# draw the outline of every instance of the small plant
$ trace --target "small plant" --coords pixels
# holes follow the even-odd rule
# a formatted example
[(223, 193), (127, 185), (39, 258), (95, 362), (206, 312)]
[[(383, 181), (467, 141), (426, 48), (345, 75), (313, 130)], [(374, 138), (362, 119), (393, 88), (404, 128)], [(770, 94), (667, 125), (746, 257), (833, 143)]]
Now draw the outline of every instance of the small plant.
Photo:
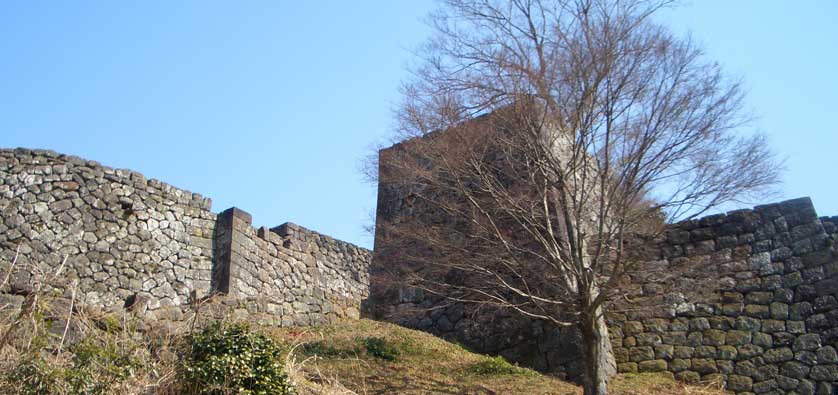
[(132, 357), (130, 347), (118, 344), (113, 341), (108, 341), (100, 344), (88, 338), (72, 346), (70, 350), (73, 356), (71, 366), (64, 373), (70, 386), (70, 394), (103, 395), (110, 394), (112, 385), (123, 382), (132, 376), (133, 372), (139, 368), (139, 362)]
[(189, 338), (190, 350), (184, 362), (185, 380), (188, 384), (198, 389), (200, 394), (213, 395), (221, 395), (231, 393), (243, 395), (285, 395), (293, 393), (290, 381), (279, 359), (281, 348), (271, 339), (262, 334), (251, 331), (249, 327), (243, 324), (223, 325), (216, 322), (208, 326), (200, 333)]
[(368, 355), (388, 361), (395, 361), (400, 353), (399, 349), (391, 343), (382, 338), (376, 337), (367, 337), (362, 340)]
[(31, 354), (24, 357), (9, 373), (7, 379), (10, 383), (5, 383), (4, 389), (9, 389), (13, 386), (19, 395), (47, 395), (55, 393), (61, 381), (61, 371), (52, 366), (42, 358), (36, 354)]
[(480, 375), (508, 375), (525, 374), (529, 372), (528, 370), (521, 368), (516, 365), (512, 365), (501, 356), (495, 356), (474, 364), (467, 369), (473, 374)]
[(361, 351), (359, 347), (347, 348), (338, 348), (321, 341), (314, 341), (302, 345), (302, 353), (309, 356), (316, 356), (324, 358), (347, 358), (356, 357)]
[(115, 339), (109, 338), (102, 339), (94, 337), (89, 337), (69, 347), (66, 354), (59, 357), (49, 358), (44, 353), (44, 342), (37, 336), (32, 343), (37, 343), (11, 370), (8, 377), (17, 394), (24, 395), (56, 394), (79, 395), (105, 395), (113, 393), (114, 389), (127, 382), (135, 371), (140, 368), (140, 364), (132, 355), (135, 345), (131, 343), (118, 343)]

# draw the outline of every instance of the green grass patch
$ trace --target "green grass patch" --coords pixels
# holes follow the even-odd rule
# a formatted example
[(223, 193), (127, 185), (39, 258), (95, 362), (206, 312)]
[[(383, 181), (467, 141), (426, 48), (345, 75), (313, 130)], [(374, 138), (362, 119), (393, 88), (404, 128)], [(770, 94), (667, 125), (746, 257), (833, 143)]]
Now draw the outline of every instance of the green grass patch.
[(361, 348), (357, 346), (349, 347), (337, 347), (324, 341), (316, 341), (302, 344), (302, 353), (307, 356), (316, 356), (322, 358), (356, 358), (362, 352)]
[(401, 352), (397, 346), (383, 338), (377, 337), (368, 337), (361, 340), (366, 350), (367, 354), (373, 357), (389, 361), (394, 361), (400, 356)]
[(491, 357), (468, 366), (467, 371), (472, 374), (486, 376), (513, 375), (531, 375), (535, 374), (533, 371), (511, 364), (499, 355), (494, 357)]

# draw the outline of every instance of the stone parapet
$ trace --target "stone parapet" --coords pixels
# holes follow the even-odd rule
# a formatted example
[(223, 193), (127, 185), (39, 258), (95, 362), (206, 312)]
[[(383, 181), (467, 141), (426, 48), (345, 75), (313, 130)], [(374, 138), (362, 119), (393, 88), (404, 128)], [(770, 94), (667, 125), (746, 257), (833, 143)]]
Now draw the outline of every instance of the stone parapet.
[(142, 305), (142, 309), (152, 315), (167, 311), (174, 311), (218, 293), (226, 294), (230, 300), (261, 298), (272, 307), (260, 312), (266, 314), (281, 312), (273, 322), (284, 325), (308, 325), (357, 315), (368, 288), (367, 268), (371, 254), (368, 250), (324, 236), (293, 224), (285, 224), (270, 230), (253, 228), (251, 215), (235, 207), (218, 214), (211, 212), (211, 200), (199, 194), (180, 189), (130, 170), (114, 169), (89, 160), (45, 150), (20, 149), (0, 149), (0, 275), (10, 278), (0, 287), (0, 294), (19, 295), (39, 289), (74, 297), (81, 303), (106, 309)]

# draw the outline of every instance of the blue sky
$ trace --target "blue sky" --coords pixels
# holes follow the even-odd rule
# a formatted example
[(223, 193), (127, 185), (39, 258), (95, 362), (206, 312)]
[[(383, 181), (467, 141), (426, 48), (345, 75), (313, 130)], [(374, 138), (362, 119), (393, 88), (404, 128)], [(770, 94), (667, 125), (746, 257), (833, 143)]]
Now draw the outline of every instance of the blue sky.
[[(430, 33), (421, 20), (435, 5), (431, 0), (389, 1), (106, 2), (102, 1), (52, 2), (5, 1), (0, 4), (0, 147), (47, 148), (92, 159), (113, 167), (127, 168), (212, 198), (215, 212), (234, 205), (253, 214), (255, 226), (273, 226), (289, 221), (371, 248), (372, 239), (362, 228), (371, 223), (375, 202), (375, 187), (364, 182), (358, 167), (373, 145), (385, 139), (392, 124), (391, 110), (398, 99), (397, 89), (412, 58), (409, 49), (421, 43)], [(838, 14), (838, 2), (826, 0), (801, 2), (700, 0), (660, 14), (659, 19), (702, 43), (709, 57), (717, 60), (731, 73), (742, 76), (749, 91), (747, 105), (758, 118), (756, 127), (769, 135), (774, 150), (787, 159), (785, 181), (774, 200), (811, 195), (820, 215), (838, 215), (838, 127), (832, 116), (838, 113), (838, 29), (833, 20)]]

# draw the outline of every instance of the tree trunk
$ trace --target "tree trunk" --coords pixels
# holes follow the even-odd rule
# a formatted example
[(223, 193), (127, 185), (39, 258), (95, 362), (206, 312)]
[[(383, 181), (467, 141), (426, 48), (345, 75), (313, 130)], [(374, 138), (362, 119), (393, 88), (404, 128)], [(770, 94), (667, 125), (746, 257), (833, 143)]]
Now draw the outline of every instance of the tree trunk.
[(585, 362), (585, 375), (583, 383), (584, 391), (584, 395), (607, 395), (607, 385), (608, 379), (616, 373), (616, 367), (605, 321), (598, 308), (596, 313), (584, 318), (580, 324), (583, 339), (583, 343)]

